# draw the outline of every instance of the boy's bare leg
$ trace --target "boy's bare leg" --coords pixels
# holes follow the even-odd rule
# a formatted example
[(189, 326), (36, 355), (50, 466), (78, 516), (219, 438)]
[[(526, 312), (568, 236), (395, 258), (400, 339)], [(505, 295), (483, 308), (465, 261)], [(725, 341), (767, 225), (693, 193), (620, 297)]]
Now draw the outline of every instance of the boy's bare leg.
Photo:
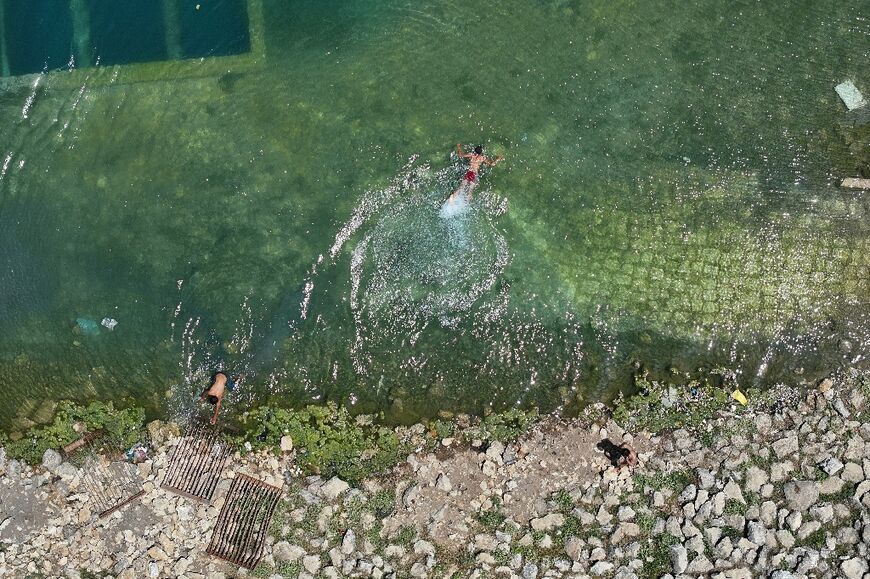
[(466, 185), (465, 190), (466, 199), (469, 203), (472, 198), (472, 192), (476, 187), (478, 182), (471, 182), (465, 181), (464, 184)]
[(448, 203), (454, 203), (459, 196), (464, 193), (468, 186), (468, 181), (463, 180), (458, 188), (452, 193), (448, 199)]

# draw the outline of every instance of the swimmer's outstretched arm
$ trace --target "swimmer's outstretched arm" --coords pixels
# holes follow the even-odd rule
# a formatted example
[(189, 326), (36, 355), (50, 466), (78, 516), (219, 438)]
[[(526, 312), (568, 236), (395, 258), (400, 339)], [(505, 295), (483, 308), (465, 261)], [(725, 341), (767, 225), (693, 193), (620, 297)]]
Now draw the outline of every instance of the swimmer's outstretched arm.
[(468, 158), (472, 157), (472, 154), (468, 153), (464, 153), (462, 150), (461, 143), (457, 143), (457, 152), (459, 157), (462, 158)]
[(486, 158), (483, 162), (490, 166), (494, 166), (499, 162), (504, 159), (504, 155), (498, 155), (494, 159)]

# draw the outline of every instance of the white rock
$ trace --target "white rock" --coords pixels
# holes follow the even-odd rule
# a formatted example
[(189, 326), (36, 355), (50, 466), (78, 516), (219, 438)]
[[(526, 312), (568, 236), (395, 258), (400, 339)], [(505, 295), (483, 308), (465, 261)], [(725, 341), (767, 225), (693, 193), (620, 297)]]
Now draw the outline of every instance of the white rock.
[(801, 525), (803, 520), (801, 511), (793, 511), (786, 517), (785, 521), (789, 528), (792, 532), (796, 532)]
[(795, 542), (795, 538), (789, 530), (784, 529), (776, 531), (776, 538), (778, 543), (785, 549), (790, 549), (794, 546)]
[(316, 575), (320, 568), (321, 564), (321, 560), (320, 556), (316, 555), (308, 555), (303, 558), (303, 565), (304, 569), (313, 575)]
[(767, 544), (768, 531), (763, 524), (757, 521), (750, 521), (747, 525), (747, 538), (756, 545), (763, 546)]
[(868, 570), (868, 564), (866, 560), (859, 557), (854, 557), (844, 561), (840, 566), (840, 570), (847, 579), (861, 579)]
[(856, 483), (865, 479), (863, 468), (858, 464), (853, 462), (849, 462), (845, 464), (841, 477), (844, 481)]
[(349, 555), (355, 551), (356, 547), (356, 537), (353, 529), (347, 529), (347, 530), (342, 540), (341, 551), (344, 555)]
[(492, 551), (496, 549), (499, 541), (492, 535), (483, 533), (485, 534), (476, 534), (474, 538), (474, 546), (477, 551)]
[(670, 547), (670, 558), (672, 565), (673, 572), (678, 575), (684, 573), (688, 566), (688, 555), (687, 550), (683, 545), (675, 544)]
[(446, 474), (440, 473), (436, 481), (435, 488), (441, 491), (446, 492), (451, 492), (453, 488), (450, 480)]
[(774, 453), (780, 458), (787, 458), (799, 452), (799, 444), (797, 434), (791, 434), (774, 442), (772, 446)]
[(705, 552), (706, 548), (703, 538), (699, 535), (695, 535), (686, 541), (685, 546), (687, 550), (692, 551), (697, 554), (702, 554)]
[(818, 500), (819, 496), (819, 491), (817, 483), (813, 481), (789, 481), (784, 486), (784, 492), (789, 508), (802, 511), (806, 510)]
[(699, 483), (700, 488), (708, 490), (712, 488), (715, 483), (715, 477), (711, 471), (702, 468), (698, 468), (696, 472), (697, 472)]
[(747, 504), (743, 496), (742, 491), (735, 481), (729, 480), (726, 484), (723, 490), (726, 498), (732, 499), (738, 501), (743, 504)]
[(532, 519), (531, 524), (532, 529), (538, 531), (549, 531), (554, 529), (563, 525), (565, 521), (565, 517), (560, 513), (552, 513), (540, 518)]
[(689, 502), (693, 502), (695, 500), (697, 493), (697, 487), (693, 484), (689, 484), (681, 493), (678, 498), (679, 503), (682, 504)]
[(286, 540), (275, 543), (272, 550), (273, 555), (277, 560), (285, 562), (293, 562), (305, 555), (305, 550), (298, 546), (289, 544)]
[(712, 564), (705, 555), (700, 555), (691, 561), (686, 570), (686, 573), (692, 575), (701, 575), (709, 572), (714, 569)]
[(289, 452), (293, 450), (293, 440), (290, 435), (286, 435), (281, 437), (280, 442), (280, 450), (283, 452)]
[(42, 459), (42, 466), (50, 472), (53, 472), (62, 464), (63, 460), (60, 454), (55, 450), (50, 448), (45, 450)]
[(771, 482), (779, 482), (788, 478), (789, 474), (794, 471), (794, 465), (789, 461), (782, 462), (771, 464)]
[(523, 579), (536, 579), (538, 575), (539, 570), (536, 564), (530, 562), (525, 564), (522, 570), (521, 575)]
[(435, 548), (433, 544), (427, 541), (423, 540), (419, 540), (415, 542), (413, 548), (415, 553), (419, 555), (435, 556)]
[(831, 504), (824, 504), (815, 506), (810, 509), (810, 515), (819, 521), (824, 524), (831, 522), (834, 518), (834, 511)]
[(606, 561), (599, 561), (593, 565), (590, 569), (590, 573), (594, 576), (602, 576), (608, 573), (614, 569), (614, 565)]
[(68, 462), (63, 462), (55, 469), (54, 474), (55, 474), (65, 480), (70, 480), (75, 478), (79, 473), (79, 469), (75, 467), (75, 466)]
[(821, 529), (821, 523), (818, 521), (807, 521), (797, 530), (797, 536), (799, 540), (804, 540), (812, 534)]
[(746, 472), (745, 485), (746, 490), (750, 492), (758, 493), (763, 485), (768, 481), (769, 477), (767, 472), (755, 466), (751, 466)]
[(487, 458), (493, 462), (497, 465), (501, 465), (503, 462), (502, 455), (505, 449), (504, 444), (498, 441), (493, 441), (488, 448), (485, 454), (486, 454)]
[(348, 483), (342, 480), (336, 476), (331, 479), (322, 485), (319, 490), (321, 495), (328, 500), (333, 500), (345, 492), (350, 488)]
[(573, 561), (580, 561), (582, 558), (584, 546), (585, 546), (582, 540), (576, 537), (572, 536), (565, 541), (565, 551), (567, 556)]

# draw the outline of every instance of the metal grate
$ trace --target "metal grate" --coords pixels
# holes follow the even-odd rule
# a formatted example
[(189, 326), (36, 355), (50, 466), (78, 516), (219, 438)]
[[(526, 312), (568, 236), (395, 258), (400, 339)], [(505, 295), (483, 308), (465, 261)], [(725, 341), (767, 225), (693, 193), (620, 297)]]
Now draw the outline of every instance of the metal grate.
[(219, 481), (221, 473), (231, 450), (220, 432), (214, 428), (200, 423), (193, 423), (173, 451), (167, 473), (161, 486), (168, 490), (196, 500), (209, 502)]
[(248, 569), (254, 569), (261, 558), (271, 519), (282, 492), (280, 488), (243, 474), (238, 474), (231, 485), (224, 504), (219, 515), (207, 553)]
[(63, 449), (67, 459), (81, 470), (81, 483), (99, 517), (105, 517), (140, 497), (144, 494), (143, 483), (138, 473), (138, 468), (125, 460), (123, 453), (105, 432), (91, 432)]

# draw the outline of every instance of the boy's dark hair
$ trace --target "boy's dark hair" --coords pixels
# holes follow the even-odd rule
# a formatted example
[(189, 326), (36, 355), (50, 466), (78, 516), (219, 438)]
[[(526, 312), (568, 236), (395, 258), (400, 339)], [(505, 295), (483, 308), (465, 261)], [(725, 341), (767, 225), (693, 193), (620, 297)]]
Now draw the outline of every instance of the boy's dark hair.
[(217, 404), (218, 400), (219, 400), (217, 396), (211, 395), (210, 394), (207, 398), (207, 401), (212, 404)]
[(483, 149), (482, 145), (478, 145), (474, 147), (474, 153), (478, 155), (479, 155), (483, 154)]

